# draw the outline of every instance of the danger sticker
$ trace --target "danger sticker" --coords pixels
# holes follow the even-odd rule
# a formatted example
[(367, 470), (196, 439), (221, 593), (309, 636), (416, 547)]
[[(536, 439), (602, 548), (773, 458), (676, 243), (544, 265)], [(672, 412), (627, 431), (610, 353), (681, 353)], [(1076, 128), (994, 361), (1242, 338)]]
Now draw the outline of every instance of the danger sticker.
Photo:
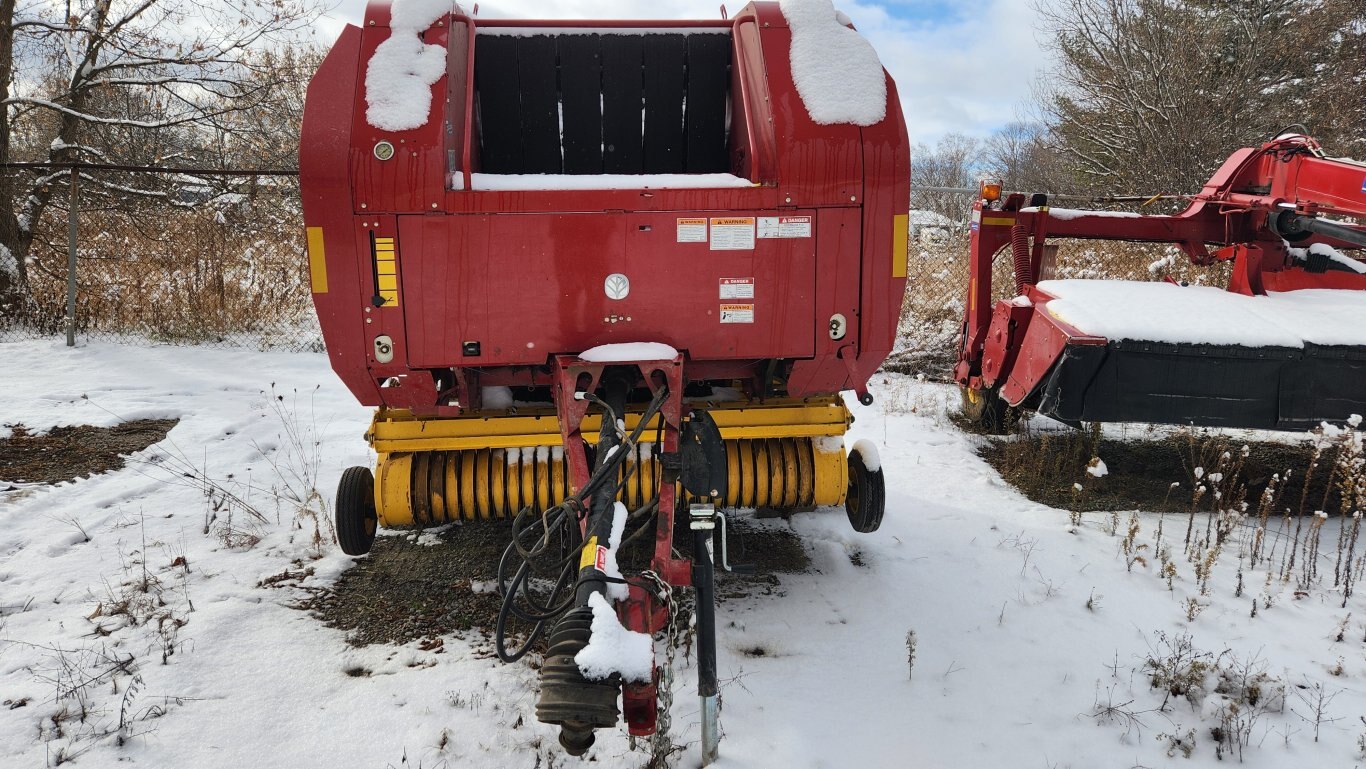
[(783, 216), (781, 217), (761, 217), (758, 221), (758, 237), (762, 239), (793, 238), (810, 238), (812, 234), (812, 216)]
[(599, 571), (605, 572), (607, 563), (608, 553), (608, 548), (600, 545), (596, 549), (594, 567)]
[(676, 222), (677, 226), (677, 243), (708, 243), (708, 224), (706, 218), (678, 218)]
[(710, 250), (752, 250), (755, 246), (755, 217), (721, 217), (710, 219)]
[(720, 278), (719, 299), (754, 299), (754, 278)]
[(720, 304), (720, 323), (725, 324), (750, 324), (754, 323), (754, 304)]

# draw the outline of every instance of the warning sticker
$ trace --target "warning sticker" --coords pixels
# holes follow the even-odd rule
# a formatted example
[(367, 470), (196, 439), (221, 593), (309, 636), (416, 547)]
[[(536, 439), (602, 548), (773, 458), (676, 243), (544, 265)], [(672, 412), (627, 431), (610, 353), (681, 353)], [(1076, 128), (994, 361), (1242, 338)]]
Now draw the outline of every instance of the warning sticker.
[(600, 545), (596, 547), (594, 566), (598, 571), (606, 571), (608, 548)]
[(677, 243), (708, 243), (708, 226), (706, 218), (677, 218)]
[(812, 216), (783, 216), (781, 217), (761, 217), (758, 221), (758, 238), (764, 239), (783, 238), (810, 238), (812, 234)]
[(719, 299), (754, 299), (754, 278), (720, 278)]
[(754, 304), (720, 304), (720, 323), (725, 324), (750, 324), (754, 323)]
[(710, 219), (710, 250), (751, 250), (755, 248), (755, 217), (721, 217)]
[(1366, 178), (1364, 178), (1362, 184), (1362, 193), (1366, 193)]

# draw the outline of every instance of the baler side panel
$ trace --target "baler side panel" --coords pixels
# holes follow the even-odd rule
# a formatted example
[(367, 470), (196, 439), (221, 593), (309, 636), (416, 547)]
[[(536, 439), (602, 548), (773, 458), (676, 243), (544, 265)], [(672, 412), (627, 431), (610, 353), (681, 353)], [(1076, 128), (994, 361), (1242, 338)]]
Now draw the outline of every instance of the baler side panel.
[[(315, 282), (313, 298), (332, 368), (362, 404), (372, 407), (381, 404), (377, 386), (368, 371), (363, 322), (355, 298), (362, 292), (359, 258), (353, 242), (352, 201), (347, 162), (354, 93), (359, 80), (361, 31), (353, 26), (346, 27), (309, 84), (301, 132), (300, 155), (301, 193), (305, 226), (321, 233), (321, 238), (310, 238), (310, 258), (320, 261), (322, 282)], [(321, 244), (322, 254), (313, 252)]]
[[(350, 159), (351, 181), (356, 213), (424, 211), (437, 210), (444, 199), (447, 186), (444, 125), (447, 87), (445, 74), (431, 86), (431, 106), (427, 122), (418, 128), (406, 131), (388, 131), (370, 126), (366, 114), (367, 108), (365, 78), (369, 62), (379, 44), (388, 39), (390, 31), (387, 27), (373, 26), (363, 30), (360, 46), (360, 66), (352, 95), (355, 105), (351, 125)], [(446, 47), (448, 40), (448, 29), (434, 26), (423, 35), (424, 43)], [(388, 141), (393, 147), (392, 158), (381, 161), (374, 149), (382, 141)]]
[(888, 75), (888, 117), (879, 123), (862, 129), (864, 166), (861, 311), (857, 370), (863, 381), (853, 383), (856, 388), (863, 385), (892, 351), (906, 287), (906, 232), (908, 215), (910, 195), (909, 185), (910, 171), (909, 142), (894, 83)]
[(837, 340), (830, 338), (829, 319), (837, 313), (845, 317), (849, 336), (857, 334), (860, 299), (860, 271), (841, 268), (857, 261), (861, 248), (862, 211), (856, 208), (827, 208), (818, 210), (816, 227), (817, 241), (816, 271), (819, 278), (816, 283), (814, 327), (809, 330), (815, 340), (814, 359), (795, 361), (789, 377), (788, 393), (797, 397), (837, 392), (848, 388), (848, 368), (838, 356), (839, 349), (852, 344), (850, 336)]
[(778, 182), (784, 203), (802, 207), (857, 206), (863, 202), (865, 168), (859, 127), (851, 124), (818, 125), (812, 121), (792, 79), (790, 60), (791, 34), (784, 19), (781, 26), (773, 25), (762, 29), (761, 36), (776, 141), (781, 150), (778, 154)]

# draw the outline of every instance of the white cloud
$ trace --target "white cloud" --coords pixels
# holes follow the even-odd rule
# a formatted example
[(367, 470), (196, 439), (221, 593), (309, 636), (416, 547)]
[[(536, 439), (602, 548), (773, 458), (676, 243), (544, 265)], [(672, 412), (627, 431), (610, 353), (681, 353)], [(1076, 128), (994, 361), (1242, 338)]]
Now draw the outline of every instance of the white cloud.
[[(1048, 56), (1036, 41), (1034, 10), (1026, 0), (983, 0), (979, 2), (902, 0), (881, 3), (837, 0), (835, 5), (845, 11), (873, 44), (896, 83), (912, 140), (932, 143), (951, 131), (981, 136), (1016, 118)], [(712, 19), (720, 17), (717, 0), (568, 0), (491, 0), (480, 3), (480, 17), (493, 18)], [(345, 23), (361, 23), (366, 0), (344, 0), (319, 26), (319, 37), (333, 40)], [(891, 10), (899, 8), (914, 18), (917, 8), (928, 8), (931, 20), (898, 17)], [(733, 15), (745, 4), (731, 1), (725, 5)]]

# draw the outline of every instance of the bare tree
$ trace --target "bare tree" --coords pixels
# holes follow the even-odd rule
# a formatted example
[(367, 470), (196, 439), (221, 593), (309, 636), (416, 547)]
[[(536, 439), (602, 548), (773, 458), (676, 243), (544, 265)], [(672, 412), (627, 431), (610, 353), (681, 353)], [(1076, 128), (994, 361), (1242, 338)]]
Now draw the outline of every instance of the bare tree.
[(1051, 142), (1094, 189), (1117, 193), (1182, 193), (1195, 191), (1235, 148), (1257, 144), (1292, 124), (1302, 124), (1329, 145), (1349, 152), (1366, 138), (1360, 126), (1366, 90), (1362, 75), (1362, 38), (1366, 31), (1366, 4), (1358, 0), (1059, 0), (1038, 6), (1042, 27), (1059, 62), (1043, 83), (1042, 105), (1051, 125)]
[(933, 211), (955, 221), (966, 221), (973, 199), (971, 195), (930, 190), (924, 188), (972, 188), (978, 184), (982, 171), (980, 167), (981, 141), (955, 132), (941, 138), (933, 148), (920, 142), (912, 150), (912, 196), (911, 205), (913, 209)]
[(1044, 123), (1017, 121), (1008, 124), (995, 132), (983, 144), (981, 161), (990, 174), (1000, 180), (1009, 191), (1080, 194), (1087, 191), (1086, 181), (1069, 172), (1065, 159), (1054, 144), (1050, 128)]
[[(262, 51), (303, 36), (317, 13), (315, 0), (249, 0), (207, 3), (196, 0), (71, 0), (65, 4), (42, 0), (0, 0), (0, 164), (16, 160), (85, 161), (130, 165), (173, 163), (189, 165), (213, 159), (215, 142), (244, 128), (238, 116), (270, 101), (289, 69), (275, 68)], [(63, 171), (24, 175), (6, 174), (0, 187), (0, 317), (25, 311), (29, 261), (42, 217), (65, 196), (68, 174)], [(174, 203), (172, 181), (148, 175), (122, 176), (104, 173), (81, 177), (82, 194), (101, 206), (118, 206), (140, 201)]]

